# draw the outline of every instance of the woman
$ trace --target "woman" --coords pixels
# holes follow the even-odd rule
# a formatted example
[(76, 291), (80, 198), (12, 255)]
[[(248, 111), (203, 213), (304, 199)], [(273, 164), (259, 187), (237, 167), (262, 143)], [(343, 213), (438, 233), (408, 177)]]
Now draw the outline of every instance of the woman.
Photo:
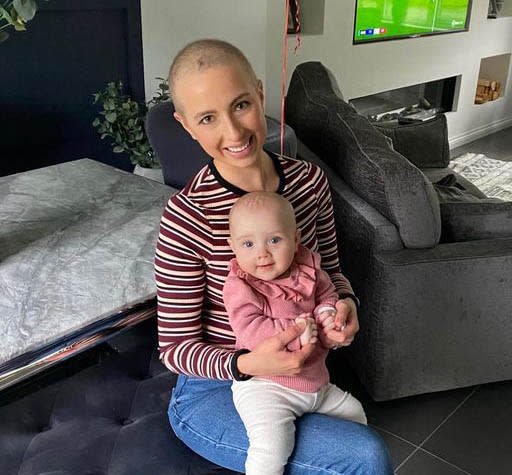
[[(337, 327), (344, 326), (344, 331), (318, 332), (322, 344), (329, 348), (350, 345), (358, 328), (356, 299), (348, 280), (340, 273), (330, 193), (327, 180), (319, 168), (309, 163), (269, 154), (263, 150), (266, 132), (263, 104), (263, 89), (245, 56), (230, 44), (216, 40), (202, 40), (188, 45), (177, 55), (170, 69), (169, 82), (176, 112), (175, 117), (212, 158), (211, 162), (196, 174), (182, 191), (171, 198), (163, 214), (155, 260), (158, 300), (159, 343), (162, 362), (171, 370), (180, 374), (169, 408), (171, 425), (179, 438), (200, 455), (218, 464), (242, 472), (249, 446), (244, 427), (233, 405), (231, 394), (231, 380), (240, 380), (260, 375), (296, 375), (315, 347), (311, 343), (294, 352), (286, 351), (286, 345), (302, 333), (303, 328), (297, 325), (261, 342), (251, 351), (233, 349), (235, 341), (223, 302), (223, 286), (233, 254), (228, 243), (228, 216), (233, 203), (246, 192), (262, 190), (277, 192), (289, 200), (294, 208), (303, 246), (321, 254), (323, 269), (328, 273), (340, 296), (336, 306)], [(344, 474), (392, 474), (388, 452), (380, 438), (370, 429), (360, 424), (315, 414), (307, 414), (298, 420), (296, 426), (296, 444), (287, 467), (289, 474), (335, 473)]]

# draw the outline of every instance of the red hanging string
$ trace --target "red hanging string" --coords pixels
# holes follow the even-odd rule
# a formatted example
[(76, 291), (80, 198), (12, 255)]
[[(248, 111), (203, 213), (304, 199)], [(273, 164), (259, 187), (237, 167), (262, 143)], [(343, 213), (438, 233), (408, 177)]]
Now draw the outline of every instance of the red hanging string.
[[(286, 5), (285, 10), (285, 17), (283, 39), (283, 62), (281, 84), (281, 111), (280, 134), (280, 154), (283, 155), (284, 151), (284, 134), (285, 112), (286, 75), (287, 59), (288, 29), (288, 19), (290, 12), (290, 0), (285, 0)], [(301, 42), (300, 37), (300, 9), (298, 0), (295, 0), (295, 23), (296, 27), (295, 31), (296, 35), (296, 45), (294, 51), (296, 55), (300, 46)]]

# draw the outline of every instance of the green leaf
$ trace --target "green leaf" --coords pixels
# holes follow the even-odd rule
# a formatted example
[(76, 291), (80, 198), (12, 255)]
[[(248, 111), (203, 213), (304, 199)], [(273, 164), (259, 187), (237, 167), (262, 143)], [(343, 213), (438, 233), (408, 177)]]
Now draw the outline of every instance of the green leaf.
[(14, 22), (13, 25), (16, 31), (25, 31), (26, 29), (25, 24), (23, 19), (14, 8), (15, 7), (11, 7), (11, 12), (10, 10), (11, 17)]
[(0, 44), (8, 39), (9, 35), (8, 33), (4, 31), (0, 31)]
[(124, 148), (120, 146), (116, 146), (113, 148), (113, 152), (116, 153), (120, 153), (124, 152)]
[(117, 114), (114, 112), (110, 112), (112, 113), (107, 113), (105, 116), (107, 121), (111, 123), (115, 122), (117, 118)]
[(92, 123), (93, 126), (96, 127), (100, 124), (100, 120), (99, 118), (95, 118), (93, 122)]
[(14, 26), (15, 22), (7, 10), (0, 5), (0, 19), (4, 19), (9, 24)]
[(37, 8), (36, 2), (33, 0), (13, 0), (13, 7), (16, 11), (21, 19), (26, 22), (31, 20), (34, 18)]

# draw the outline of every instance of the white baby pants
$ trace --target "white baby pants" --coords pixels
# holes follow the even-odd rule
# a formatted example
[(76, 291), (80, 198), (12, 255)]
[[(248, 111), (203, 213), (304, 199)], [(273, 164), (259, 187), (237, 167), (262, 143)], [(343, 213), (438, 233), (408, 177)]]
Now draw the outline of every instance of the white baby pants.
[(349, 393), (330, 383), (323, 387), (317, 392), (309, 393), (292, 390), (265, 379), (253, 378), (242, 382), (233, 381), (232, 388), (234, 404), (245, 426), (249, 441), (249, 447), (245, 467), (247, 475), (281, 475), (293, 450), (295, 441), (295, 419), (306, 413), (320, 413), (357, 422), (366, 425), (367, 421), (362, 404)]

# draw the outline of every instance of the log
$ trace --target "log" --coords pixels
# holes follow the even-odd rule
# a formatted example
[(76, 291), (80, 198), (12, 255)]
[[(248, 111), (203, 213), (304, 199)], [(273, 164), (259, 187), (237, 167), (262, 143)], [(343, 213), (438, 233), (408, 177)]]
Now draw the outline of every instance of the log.
[(479, 79), (478, 82), (478, 86), (490, 87), (491, 83), (491, 81), (486, 79)]
[(484, 95), (486, 94), (486, 90), (487, 88), (483, 86), (478, 85), (477, 88), (476, 94), (480, 96)]

